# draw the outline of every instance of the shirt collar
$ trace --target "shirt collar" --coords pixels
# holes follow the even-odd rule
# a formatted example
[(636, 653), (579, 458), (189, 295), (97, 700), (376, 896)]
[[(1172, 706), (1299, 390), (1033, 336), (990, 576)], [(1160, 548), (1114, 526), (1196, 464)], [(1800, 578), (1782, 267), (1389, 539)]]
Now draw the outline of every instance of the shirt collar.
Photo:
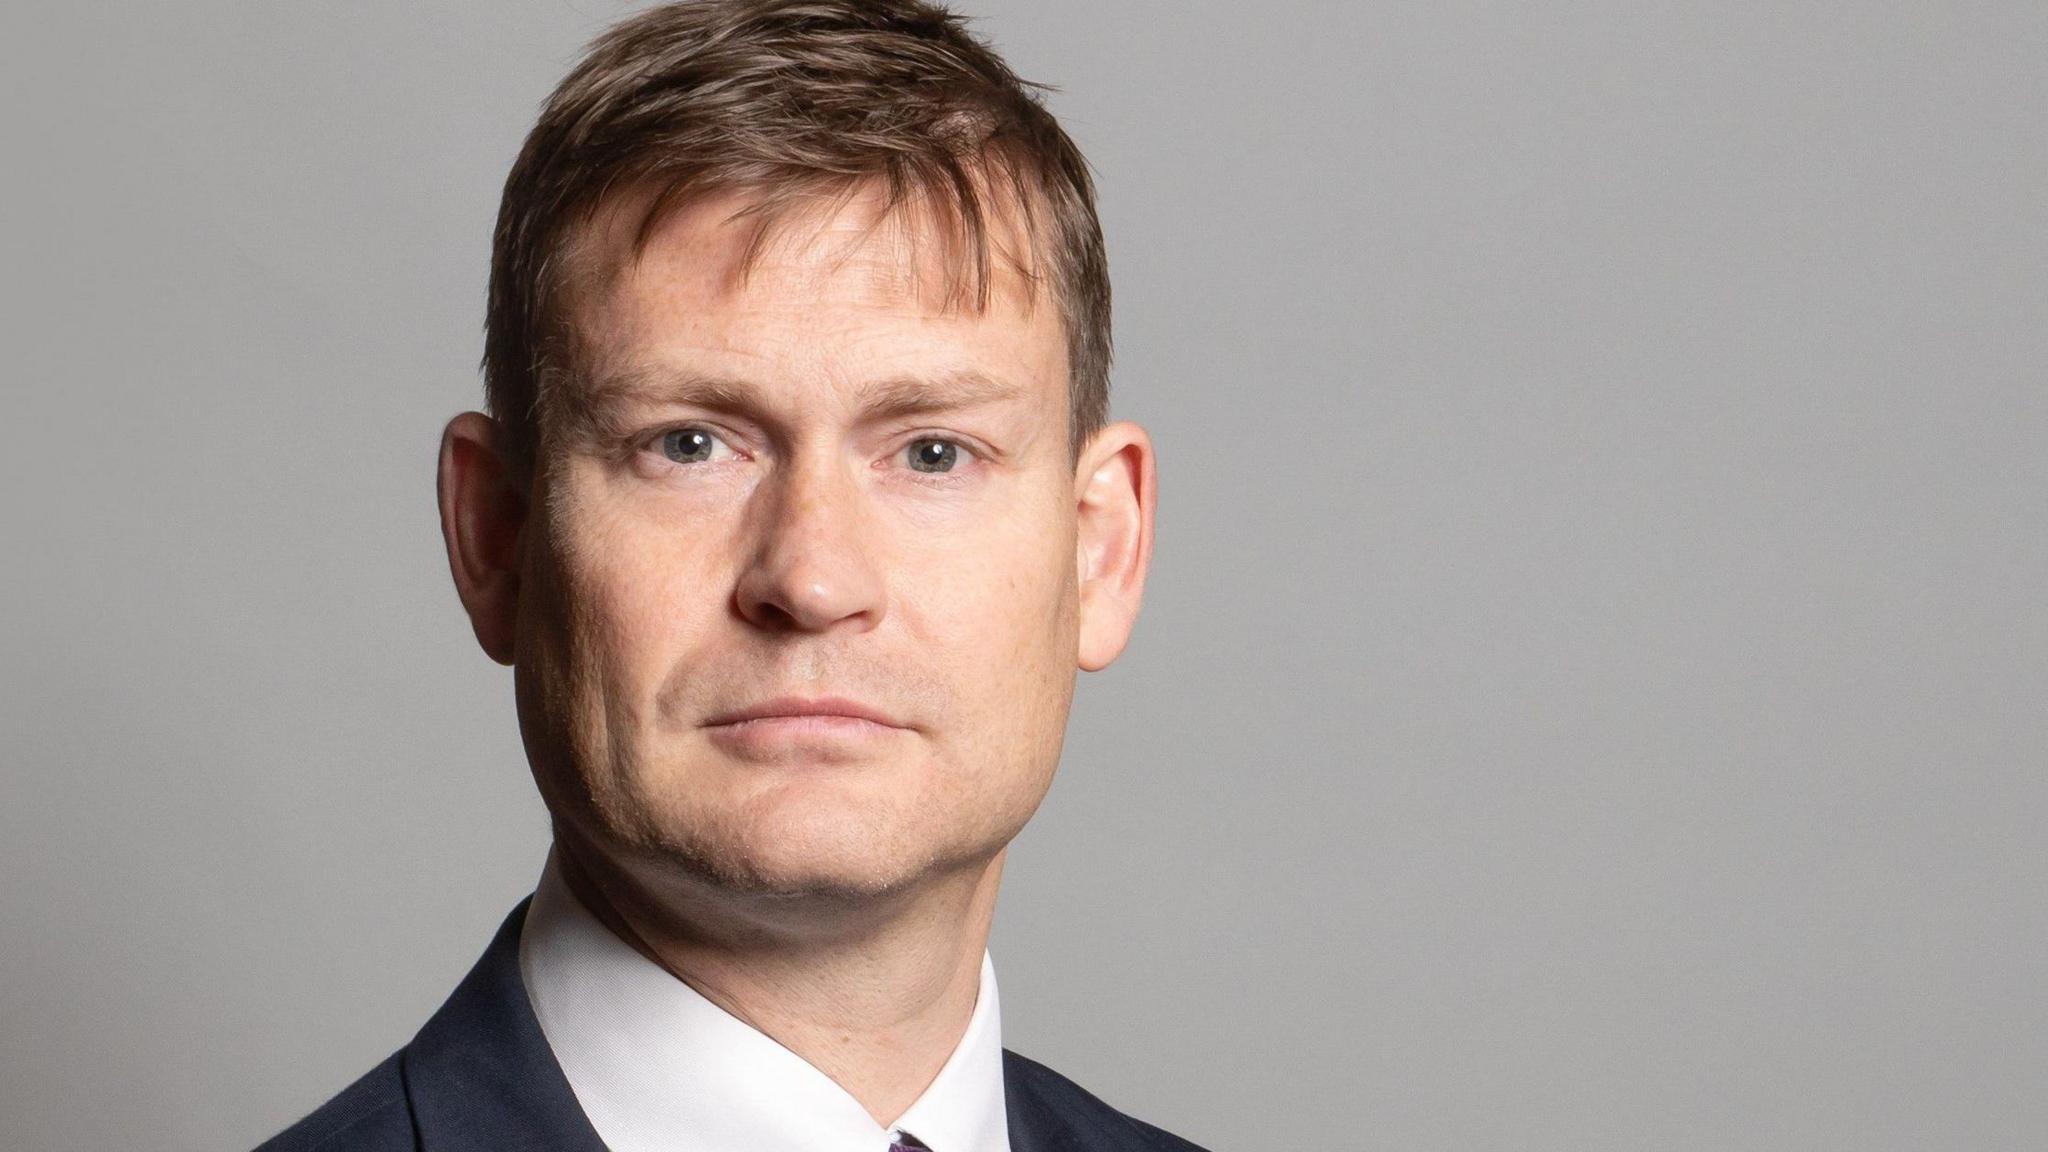
[(977, 1001), (965, 1033), (934, 1080), (891, 1129), (877, 1125), (855, 1098), (803, 1058), (719, 1007), (615, 936), (569, 890), (551, 853), (528, 912), (520, 941), (520, 966), (530, 1001), (550, 1047), (591, 1124), (613, 1152), (886, 1152), (896, 1132), (908, 1133), (935, 1152), (1009, 1152), (997, 993), (991, 960), (984, 951)]

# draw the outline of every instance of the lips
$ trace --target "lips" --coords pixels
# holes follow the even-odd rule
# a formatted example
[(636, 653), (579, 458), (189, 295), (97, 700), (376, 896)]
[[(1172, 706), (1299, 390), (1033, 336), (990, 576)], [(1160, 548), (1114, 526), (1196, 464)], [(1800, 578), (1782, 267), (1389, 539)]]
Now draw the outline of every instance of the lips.
[(839, 697), (802, 698), (793, 696), (776, 698), (717, 715), (705, 722), (705, 727), (729, 727), (751, 722), (813, 718), (829, 721), (835, 719), (866, 722), (891, 728), (909, 727), (881, 709), (850, 699)]

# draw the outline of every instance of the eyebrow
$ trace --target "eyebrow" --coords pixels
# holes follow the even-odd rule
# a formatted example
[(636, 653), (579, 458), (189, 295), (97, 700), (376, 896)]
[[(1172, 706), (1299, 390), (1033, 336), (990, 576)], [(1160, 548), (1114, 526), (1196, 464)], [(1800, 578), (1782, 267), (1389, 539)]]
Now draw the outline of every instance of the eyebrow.
[[(633, 366), (609, 372), (594, 379), (565, 388), (564, 416), (572, 434), (615, 438), (631, 431), (622, 409), (635, 404), (693, 407), (766, 421), (768, 408), (762, 387), (745, 379)], [(861, 386), (854, 403), (862, 421), (879, 421), (973, 409), (1014, 401), (1026, 393), (1019, 384), (970, 369), (932, 375), (886, 377)]]
[(971, 369), (932, 377), (895, 377), (877, 381), (861, 389), (857, 406), (869, 419), (885, 419), (982, 407), (1011, 401), (1021, 397), (1025, 391), (1016, 384)]

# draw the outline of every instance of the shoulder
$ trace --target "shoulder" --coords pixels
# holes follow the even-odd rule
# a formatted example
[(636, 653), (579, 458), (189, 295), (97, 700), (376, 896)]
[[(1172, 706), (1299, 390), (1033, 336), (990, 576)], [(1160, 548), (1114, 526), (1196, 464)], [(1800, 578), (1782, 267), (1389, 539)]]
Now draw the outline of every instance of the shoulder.
[(259, 1147), (256, 1152), (409, 1152), (415, 1148), (412, 1119), (407, 1105), (398, 1053), (392, 1055), (323, 1105)]
[(1205, 1152), (1199, 1146), (1150, 1124), (1120, 1112), (1052, 1069), (1006, 1049), (1003, 1054), (1006, 1083), (1012, 1098), (1012, 1109), (1040, 1113), (1039, 1123), (1055, 1123), (1072, 1133), (1073, 1141), (1059, 1141), (1058, 1147), (1074, 1146), (1133, 1152)]

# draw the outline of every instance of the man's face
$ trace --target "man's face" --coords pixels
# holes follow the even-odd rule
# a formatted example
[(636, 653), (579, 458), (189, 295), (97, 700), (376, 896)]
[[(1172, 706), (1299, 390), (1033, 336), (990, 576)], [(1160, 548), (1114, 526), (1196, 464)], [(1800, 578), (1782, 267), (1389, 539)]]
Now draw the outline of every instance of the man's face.
[(1058, 309), (1004, 269), (986, 309), (943, 308), (938, 244), (915, 239), (901, 220), (878, 221), (868, 200), (784, 223), (741, 277), (736, 275), (751, 223), (728, 220), (741, 201), (715, 198), (668, 216), (634, 260), (628, 238), (637, 212), (600, 217), (584, 254), (590, 267), (613, 270), (588, 282), (574, 313), (587, 382), (576, 384), (578, 416), (550, 429), (521, 567), (517, 635), (520, 714), (535, 772), (550, 807), (603, 850), (666, 859), (722, 886), (748, 891), (874, 893), (991, 858), (1020, 829), (1048, 788), (1059, 754), (1077, 661), (1076, 475), (1067, 437), (1067, 349)]

